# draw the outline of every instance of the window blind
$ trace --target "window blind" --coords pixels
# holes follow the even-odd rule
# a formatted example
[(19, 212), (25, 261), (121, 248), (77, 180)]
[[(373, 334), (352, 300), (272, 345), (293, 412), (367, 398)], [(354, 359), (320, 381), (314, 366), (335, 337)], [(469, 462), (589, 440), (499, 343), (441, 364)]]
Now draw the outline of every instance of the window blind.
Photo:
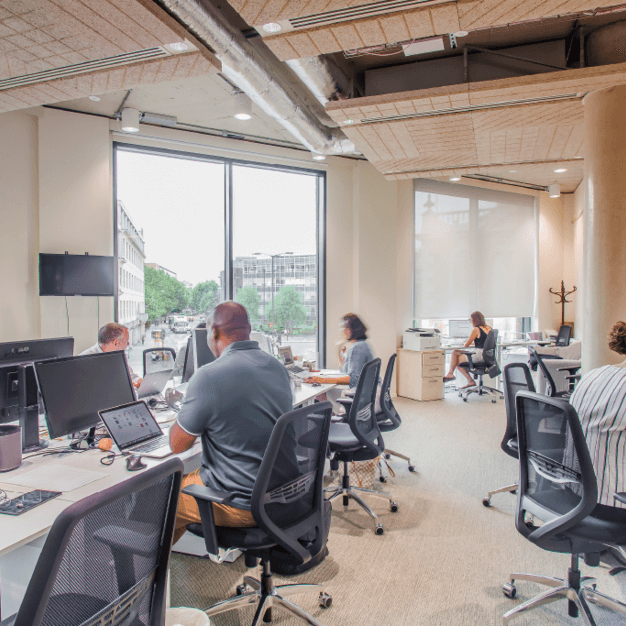
[(531, 196), (427, 180), (415, 180), (415, 188), (414, 319), (428, 319), (468, 317), (472, 311), (479, 310), (487, 317), (532, 317), (534, 310), (536, 265), (537, 261), (535, 199)]

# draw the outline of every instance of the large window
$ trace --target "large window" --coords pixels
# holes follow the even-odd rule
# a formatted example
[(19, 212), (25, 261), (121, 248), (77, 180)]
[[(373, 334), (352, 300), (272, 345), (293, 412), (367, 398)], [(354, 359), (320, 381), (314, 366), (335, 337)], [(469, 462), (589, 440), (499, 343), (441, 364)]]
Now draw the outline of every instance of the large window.
[(179, 152), (149, 149), (115, 143), (117, 255), (118, 261), (118, 320), (129, 328), (132, 345), (141, 346), (130, 353), (131, 366), (141, 371), (141, 347), (169, 346), (179, 350), (186, 341), (188, 334), (180, 331), (185, 321), (190, 329), (204, 320), (208, 311), (225, 298), (238, 300), (248, 309), (254, 331), (265, 333), (272, 347), (287, 343), (292, 346), (294, 354), (307, 358), (316, 358), (321, 342), (323, 319), (318, 304), (322, 292), (320, 255), (323, 227), (324, 174), (316, 171), (281, 168)]
[(414, 277), (414, 319), (419, 320), (466, 319), (472, 311), (479, 310), (488, 318), (528, 318), (534, 315), (536, 284), (536, 226), (534, 197), (460, 185), (418, 180), (415, 184), (415, 254)]

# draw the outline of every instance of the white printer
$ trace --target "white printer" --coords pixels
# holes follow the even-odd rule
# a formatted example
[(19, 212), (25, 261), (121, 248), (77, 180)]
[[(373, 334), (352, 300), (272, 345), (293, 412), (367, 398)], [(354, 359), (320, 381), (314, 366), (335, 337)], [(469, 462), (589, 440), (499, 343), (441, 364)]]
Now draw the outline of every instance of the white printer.
[(441, 345), (439, 333), (434, 329), (423, 329), (415, 328), (413, 329), (407, 329), (403, 334), (403, 348), (406, 350), (418, 351), (439, 350)]

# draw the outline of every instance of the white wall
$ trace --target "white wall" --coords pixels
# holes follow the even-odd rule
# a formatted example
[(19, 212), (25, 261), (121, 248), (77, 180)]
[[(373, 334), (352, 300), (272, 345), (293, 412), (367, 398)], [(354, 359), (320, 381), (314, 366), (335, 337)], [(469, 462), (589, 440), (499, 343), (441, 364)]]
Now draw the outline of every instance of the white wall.
[(566, 305), (566, 317), (574, 321), (574, 337), (582, 339), (583, 301), (584, 296), (582, 276), (583, 262), (583, 225), (584, 191), (585, 186), (581, 184), (574, 193), (564, 196), (564, 208), (565, 212), (564, 229), (564, 272), (567, 290), (576, 286), (578, 290), (567, 299), (572, 300), (572, 304)]
[(0, 114), (0, 184), (1, 212), (0, 247), (2, 251), (2, 271), (0, 275), (0, 291), (2, 295), (0, 335), (0, 342), (40, 338), (40, 316), (38, 288), (38, 212), (39, 208), (38, 193), (38, 117), (17, 112)]

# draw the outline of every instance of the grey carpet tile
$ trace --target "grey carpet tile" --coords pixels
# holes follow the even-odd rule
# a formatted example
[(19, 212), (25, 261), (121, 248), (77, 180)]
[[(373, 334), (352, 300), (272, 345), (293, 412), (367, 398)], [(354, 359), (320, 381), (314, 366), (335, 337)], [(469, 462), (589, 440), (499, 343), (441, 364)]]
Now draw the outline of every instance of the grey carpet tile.
[[(365, 497), (386, 527), (384, 536), (375, 536), (373, 520), (353, 502), (344, 510), (339, 497), (334, 503), (329, 542), (330, 557), (306, 574), (288, 578), (276, 576), (276, 584), (295, 581), (325, 584), (333, 597), (333, 606), (326, 610), (318, 607), (316, 593), (297, 595), (291, 599), (328, 626), (499, 626), (504, 612), (545, 589), (537, 584), (519, 582), (517, 599), (511, 600), (502, 595), (502, 586), (511, 572), (527, 572), (564, 577), (570, 562), (567, 555), (548, 553), (534, 546), (517, 533), (514, 524), (515, 496), (507, 493), (493, 496), (491, 508), (485, 508), (481, 501), (488, 491), (515, 481), (518, 464), (499, 448), (505, 425), (504, 400), (493, 404), (486, 398), (473, 397), (465, 404), (454, 393), (441, 402), (416, 402), (400, 398), (393, 400), (404, 422), (399, 430), (385, 435), (386, 447), (410, 456), (417, 472), (408, 473), (406, 461), (391, 458), (390, 463), (396, 475), (385, 484), (375, 482), (375, 488), (390, 492), (401, 508), (392, 514), (385, 499)], [(204, 608), (232, 595), (244, 574), (258, 575), (246, 569), (242, 557), (233, 564), (217, 565), (207, 560), (180, 555), (172, 555), (172, 605)], [(583, 621), (568, 617), (564, 600), (519, 617), (511, 623), (517, 626), (572, 626)], [(583, 574), (597, 576), (598, 590), (626, 603), (626, 573), (610, 577), (606, 566), (592, 568), (582, 565)], [(214, 626), (242, 626), (252, 623), (253, 607), (213, 617)], [(599, 626), (625, 626), (626, 620), (617, 614), (594, 607), (593, 612)], [(278, 609), (274, 611), (274, 623), (286, 626), (303, 623)]]

